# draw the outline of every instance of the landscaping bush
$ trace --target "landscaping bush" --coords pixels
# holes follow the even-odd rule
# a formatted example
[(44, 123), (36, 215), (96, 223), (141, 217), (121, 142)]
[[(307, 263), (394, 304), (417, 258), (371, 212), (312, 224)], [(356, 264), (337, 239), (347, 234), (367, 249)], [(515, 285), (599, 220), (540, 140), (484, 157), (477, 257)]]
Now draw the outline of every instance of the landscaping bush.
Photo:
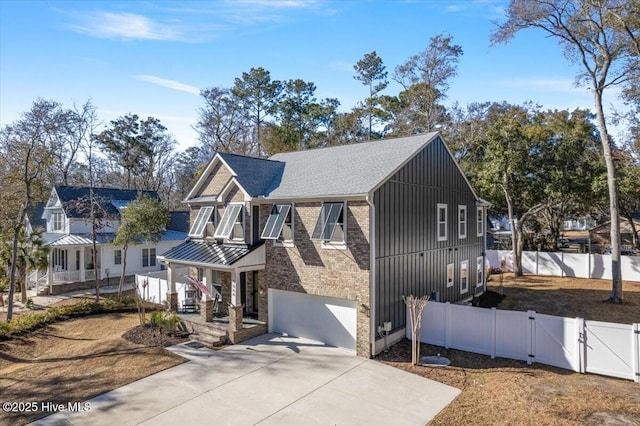
[(0, 339), (5, 338), (9, 338), (13, 335), (29, 332), (52, 323), (65, 320), (69, 318), (94, 314), (122, 311), (129, 311), (135, 308), (135, 300), (132, 298), (125, 298), (121, 300), (107, 299), (101, 303), (83, 301), (74, 304), (57, 307), (50, 307), (43, 313), (23, 313), (17, 316), (9, 322), (0, 322)]

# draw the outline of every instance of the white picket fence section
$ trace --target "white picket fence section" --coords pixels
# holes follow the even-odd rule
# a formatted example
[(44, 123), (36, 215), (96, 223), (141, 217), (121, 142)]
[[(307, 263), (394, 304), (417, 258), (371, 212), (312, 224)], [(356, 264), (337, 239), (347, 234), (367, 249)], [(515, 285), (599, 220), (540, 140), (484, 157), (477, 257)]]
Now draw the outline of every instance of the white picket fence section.
[[(611, 255), (567, 253), (561, 252), (548, 252), (524, 251), (522, 255), (522, 262), (523, 272), (539, 275), (543, 275), (584, 278), (611, 279)], [(640, 281), (640, 256), (626, 256), (621, 256), (621, 267), (623, 280), (634, 281)], [(505, 259), (508, 269), (512, 271), (513, 259), (511, 250), (487, 250), (487, 259), (491, 267), (500, 267), (501, 260)]]
[[(167, 294), (169, 289), (169, 285), (167, 279), (167, 270), (143, 274), (136, 274), (135, 279), (136, 284), (141, 291), (143, 299), (156, 303), (163, 303), (167, 301)], [(185, 298), (185, 290), (191, 287), (183, 276), (188, 274), (188, 268), (176, 269), (176, 290), (178, 294), (178, 306), (181, 306)], [(146, 282), (146, 286), (142, 284)]]
[[(628, 325), (585, 320), (581, 318), (568, 318), (541, 314), (534, 311), (523, 312), (481, 308), (447, 303), (429, 302), (424, 310), (420, 342), (487, 355), (525, 361), (529, 364), (535, 362), (558, 367), (582, 373), (588, 372), (640, 382), (640, 324)], [(411, 328), (408, 309), (406, 337), (411, 339)]]

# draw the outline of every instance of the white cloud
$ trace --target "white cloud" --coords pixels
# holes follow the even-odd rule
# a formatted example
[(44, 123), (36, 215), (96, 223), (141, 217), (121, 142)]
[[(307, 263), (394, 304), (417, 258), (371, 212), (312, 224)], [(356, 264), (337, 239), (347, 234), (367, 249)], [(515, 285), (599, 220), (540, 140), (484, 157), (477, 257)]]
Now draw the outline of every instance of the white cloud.
[(70, 25), (71, 29), (79, 33), (99, 38), (132, 40), (133, 39), (158, 40), (177, 40), (182, 38), (182, 34), (177, 28), (155, 22), (143, 15), (128, 13), (97, 12), (92, 14), (86, 15), (81, 17), (82, 23)]
[(450, 5), (445, 8), (445, 10), (448, 12), (456, 12), (460, 11), (464, 9), (462, 6), (458, 5)]
[(273, 8), (304, 8), (312, 6), (319, 2), (316, 0), (234, 0), (234, 3), (238, 3)]
[(151, 75), (136, 75), (132, 77), (142, 81), (143, 81), (164, 87), (175, 90), (181, 91), (192, 94), (199, 95), (201, 90), (194, 86), (172, 80), (167, 79)]

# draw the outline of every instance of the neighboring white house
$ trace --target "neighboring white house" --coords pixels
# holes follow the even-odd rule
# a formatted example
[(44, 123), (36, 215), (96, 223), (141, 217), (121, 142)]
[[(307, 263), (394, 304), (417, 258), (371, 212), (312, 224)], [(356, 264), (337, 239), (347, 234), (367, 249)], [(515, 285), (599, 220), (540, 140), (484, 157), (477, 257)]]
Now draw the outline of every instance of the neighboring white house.
[[(142, 192), (154, 198), (158, 198), (156, 191), (146, 191), (94, 188), (94, 198), (97, 202), (96, 215), (99, 226), (96, 237), (97, 247), (96, 265), (93, 264), (92, 255), (93, 240), (91, 235), (92, 227), (90, 216), (89, 187), (56, 186), (52, 189), (50, 197), (45, 206), (35, 209), (29, 220), (27, 229), (42, 227), (45, 231), (44, 235), (45, 245), (50, 247), (48, 271), (40, 271), (30, 276), (30, 285), (40, 288), (46, 287), (51, 294), (76, 288), (88, 287), (96, 279), (108, 279), (115, 284), (121, 275), (125, 259), (123, 248), (111, 245), (120, 222), (120, 212)], [(155, 257), (182, 243), (187, 237), (187, 233), (177, 230), (166, 230), (159, 241), (130, 245), (127, 252), (126, 267), (126, 276), (161, 270), (161, 264)], [(74, 283), (74, 287), (61, 285)]]

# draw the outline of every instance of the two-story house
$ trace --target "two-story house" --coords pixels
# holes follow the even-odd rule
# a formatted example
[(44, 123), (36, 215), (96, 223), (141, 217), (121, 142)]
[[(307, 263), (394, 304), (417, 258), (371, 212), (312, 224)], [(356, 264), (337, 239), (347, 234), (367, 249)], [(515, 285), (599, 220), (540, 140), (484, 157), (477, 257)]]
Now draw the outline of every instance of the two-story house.
[(192, 224), (188, 241), (159, 257), (168, 266), (172, 307), (176, 309), (174, 268), (188, 266), (207, 286), (218, 289), (233, 315), (253, 314), (267, 323), (269, 331), (310, 338), (354, 351), (361, 356), (370, 357), (383, 350), (385, 337), (389, 344), (405, 337), (406, 312), (402, 296), (427, 294), (440, 301), (463, 302), (484, 290), (484, 245), (486, 207), (479, 200), (445, 144), (436, 132), (424, 135), (278, 154), (266, 160), (218, 152), (185, 200), (192, 210)]
[[(28, 228), (43, 227), (45, 244), (50, 250), (47, 272), (38, 271), (34, 276), (38, 289), (53, 294), (81, 288), (91, 287), (96, 276), (100, 279), (112, 278), (115, 285), (122, 272), (124, 248), (111, 245), (120, 222), (120, 212), (142, 192), (153, 198), (158, 198), (156, 191), (145, 191), (99, 188), (94, 188), (94, 210), (97, 226), (97, 249), (95, 265), (92, 256), (93, 247), (91, 209), (88, 187), (54, 186), (47, 202), (34, 210), (29, 221)], [(127, 254), (127, 276), (160, 270), (161, 266), (156, 256), (186, 240), (186, 233), (172, 230), (166, 230), (158, 243), (148, 242), (131, 246)]]

